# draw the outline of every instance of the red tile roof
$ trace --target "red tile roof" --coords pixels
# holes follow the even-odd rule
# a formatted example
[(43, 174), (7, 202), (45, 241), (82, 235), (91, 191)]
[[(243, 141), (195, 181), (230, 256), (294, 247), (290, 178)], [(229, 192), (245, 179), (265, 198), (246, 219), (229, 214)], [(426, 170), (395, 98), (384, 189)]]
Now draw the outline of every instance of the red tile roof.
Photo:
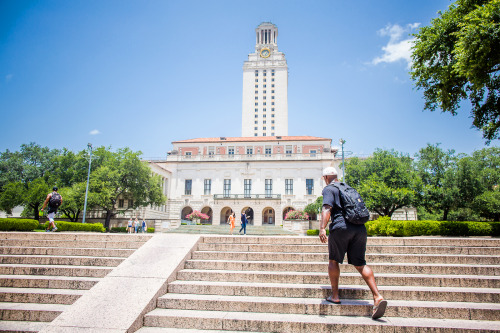
[(172, 142), (173, 144), (178, 143), (202, 143), (239, 142), (258, 142), (281, 141), (322, 141), (326, 140), (331, 142), (331, 139), (318, 137), (308, 136), (261, 136), (259, 137), (227, 137), (205, 138), (200, 138), (184, 140), (176, 141)]

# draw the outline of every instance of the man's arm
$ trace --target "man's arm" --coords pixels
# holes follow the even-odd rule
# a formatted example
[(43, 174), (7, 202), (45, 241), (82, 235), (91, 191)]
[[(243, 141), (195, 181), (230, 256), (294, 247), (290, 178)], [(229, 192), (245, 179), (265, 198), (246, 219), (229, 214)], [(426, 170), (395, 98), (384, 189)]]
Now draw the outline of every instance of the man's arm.
[(325, 229), (330, 219), (331, 213), (331, 208), (330, 206), (325, 204), (322, 208), (320, 226), (319, 233), (319, 237), (322, 243), (326, 243), (327, 241), (326, 231)]
[(48, 203), (52, 195), (53, 194), (49, 193), (46, 198), (46, 200), (45, 200), (41, 209), (43, 211)]

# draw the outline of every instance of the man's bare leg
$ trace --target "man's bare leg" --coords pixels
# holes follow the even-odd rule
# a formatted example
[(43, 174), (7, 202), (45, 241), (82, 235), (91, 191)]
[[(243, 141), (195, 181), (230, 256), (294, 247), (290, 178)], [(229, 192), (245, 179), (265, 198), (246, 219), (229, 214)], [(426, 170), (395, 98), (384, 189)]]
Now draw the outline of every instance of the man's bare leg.
[(338, 262), (337, 262), (333, 260), (329, 260), (328, 271), (329, 276), (332, 290), (332, 296), (331, 298), (333, 302), (337, 302), (340, 301), (339, 292), (339, 287), (338, 289), (339, 284), (340, 268)]
[(366, 283), (369, 287), (372, 293), (374, 300), (374, 305), (378, 305), (383, 299), (383, 298), (378, 289), (375, 280), (374, 274), (370, 267), (365, 265), (366, 266), (355, 266), (355, 267), (362, 276)]

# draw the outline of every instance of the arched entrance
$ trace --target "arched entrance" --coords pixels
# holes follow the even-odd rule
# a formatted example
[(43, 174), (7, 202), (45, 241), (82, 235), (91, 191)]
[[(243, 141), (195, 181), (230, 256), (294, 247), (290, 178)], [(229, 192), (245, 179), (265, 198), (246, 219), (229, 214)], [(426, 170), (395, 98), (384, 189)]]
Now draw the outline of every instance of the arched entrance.
[(213, 214), (213, 212), (211, 208), (207, 206), (201, 210), (201, 213), (205, 214), (209, 216), (209, 219), (207, 220), (201, 220), (201, 223), (204, 224), (212, 224)]
[[(252, 225), (254, 224), (254, 212), (252, 208), (247, 206), (242, 209), (241, 214), (243, 214), (243, 213), (247, 216), (248, 222), (251, 226)], [(241, 218), (241, 215), (240, 216)]]
[(275, 223), (275, 211), (274, 209), (270, 207), (265, 207), (262, 214), (263, 218), (262, 224), (264, 225), (268, 224), (269, 225), (274, 225)]
[(187, 206), (183, 208), (181, 214), (181, 222), (190, 222), (186, 217), (186, 215), (190, 214), (194, 211), (193, 210), (190, 206)]
[(296, 210), (292, 207), (286, 207), (283, 211), (283, 216), (282, 214), (283, 220), (285, 220), (286, 215), (289, 211)]
[(232, 208), (228, 207), (223, 207), (225, 208), (222, 208), (220, 216), (220, 224), (228, 224), (228, 219), (230, 215), (233, 211)]

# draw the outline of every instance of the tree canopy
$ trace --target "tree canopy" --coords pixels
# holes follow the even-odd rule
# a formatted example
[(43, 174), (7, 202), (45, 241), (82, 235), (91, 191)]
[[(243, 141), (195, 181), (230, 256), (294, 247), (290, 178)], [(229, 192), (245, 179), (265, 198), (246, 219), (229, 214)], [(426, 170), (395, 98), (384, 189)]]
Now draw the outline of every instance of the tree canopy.
[(413, 61), (411, 75), (416, 87), (423, 90), (425, 102), (424, 109), (434, 111), (439, 108), (444, 112), (449, 112), (454, 115), (460, 107), (461, 101), (468, 99), (472, 103), (471, 117), (473, 121), (473, 126), (481, 130), (488, 144), (491, 140), (499, 139), (500, 114), (500, 0), (457, 0), (447, 11), (438, 13), (438, 17), (432, 20), (431, 25), (422, 27), (415, 36), (416, 40), (412, 50), (412, 57)]

